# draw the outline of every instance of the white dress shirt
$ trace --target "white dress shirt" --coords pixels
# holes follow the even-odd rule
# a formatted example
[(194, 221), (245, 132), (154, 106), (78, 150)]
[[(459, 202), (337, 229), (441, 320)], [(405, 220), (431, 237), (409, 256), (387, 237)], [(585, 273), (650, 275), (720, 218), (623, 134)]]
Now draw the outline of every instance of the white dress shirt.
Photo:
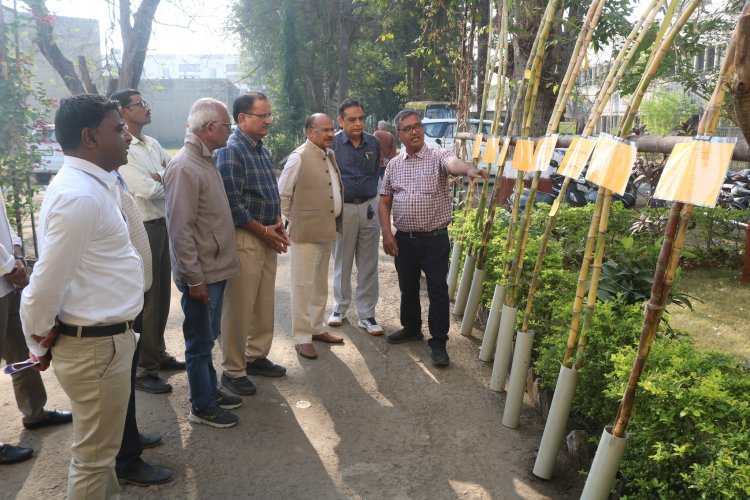
[(141, 140), (134, 136), (130, 145), (128, 155), (128, 163), (120, 167), (119, 170), (135, 200), (143, 221), (165, 218), (165, 196), (163, 184), (153, 179), (150, 174), (159, 174), (163, 179), (164, 171), (171, 158), (168, 154), (156, 140), (142, 133)]
[(143, 306), (144, 273), (141, 259), (130, 241), (127, 224), (119, 203), (119, 195), (115, 176), (84, 159), (66, 156), (63, 167), (49, 186), (42, 204), (39, 225), (39, 259), (34, 268), (29, 284), (22, 293), (20, 312), (24, 332), (30, 351), (39, 357), (48, 351), (31, 338), (32, 333), (43, 338), (53, 325), (56, 317), (66, 324), (81, 325), (112, 324), (134, 319)]
[(14, 245), (22, 246), (22, 242), (13, 229), (7, 216), (4, 199), (0, 190), (0, 297), (4, 297), (17, 289), (14, 285), (1, 276), (9, 273), (14, 269), (16, 262), (14, 251)]

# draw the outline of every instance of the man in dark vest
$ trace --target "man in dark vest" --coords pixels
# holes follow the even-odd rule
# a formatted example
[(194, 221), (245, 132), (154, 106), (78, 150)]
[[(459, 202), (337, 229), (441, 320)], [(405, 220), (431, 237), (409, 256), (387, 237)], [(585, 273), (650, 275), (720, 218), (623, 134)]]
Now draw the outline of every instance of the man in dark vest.
[(306, 126), (307, 141), (290, 154), (279, 181), (282, 214), (288, 219), (291, 244), (292, 307), (293, 311), (292, 326), (295, 347), (300, 356), (310, 359), (317, 359), (317, 353), (311, 340), (329, 343), (342, 343), (344, 338), (327, 333), (324, 318), (328, 294), (328, 266), (336, 235), (341, 229), (341, 216), (343, 201), (343, 189), (339, 170), (331, 147), (334, 135), (333, 119), (324, 114), (313, 114), (307, 119)]

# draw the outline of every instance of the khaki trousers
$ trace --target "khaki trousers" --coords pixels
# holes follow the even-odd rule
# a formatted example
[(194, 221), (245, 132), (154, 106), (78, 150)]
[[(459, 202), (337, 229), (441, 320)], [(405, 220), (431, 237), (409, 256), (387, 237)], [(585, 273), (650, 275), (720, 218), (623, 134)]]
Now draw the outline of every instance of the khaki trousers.
[(236, 240), (241, 269), (241, 273), (227, 281), (224, 297), (221, 324), (221, 343), (223, 355), (222, 368), (226, 375), (232, 378), (246, 376), (246, 363), (267, 357), (271, 347), (274, 329), (274, 303), (277, 254), (265, 245), (262, 240), (246, 230), (236, 228)]
[[(26, 344), (19, 315), (20, 297), (20, 292), (14, 291), (0, 298), (0, 357), (10, 364), (28, 359), (29, 350)], [(23, 422), (31, 423), (42, 418), (47, 396), (40, 373), (32, 369), (28, 369), (12, 375), (12, 381), (17, 405), (23, 416)]]
[(67, 500), (119, 498), (119, 488), (115, 470), (115, 459), (121, 444), (130, 390), (130, 374), (136, 343), (132, 329), (114, 336), (75, 338), (61, 335), (53, 349), (53, 365), (55, 374), (61, 386), (70, 399), (73, 415), (73, 429), (74, 433), (68, 479)]
[(291, 259), (291, 303), (293, 312), (292, 323), (292, 330), (295, 344), (312, 343), (312, 335), (326, 332), (324, 317), (328, 295), (328, 271), (333, 242), (326, 243), (295, 243), (290, 247)]

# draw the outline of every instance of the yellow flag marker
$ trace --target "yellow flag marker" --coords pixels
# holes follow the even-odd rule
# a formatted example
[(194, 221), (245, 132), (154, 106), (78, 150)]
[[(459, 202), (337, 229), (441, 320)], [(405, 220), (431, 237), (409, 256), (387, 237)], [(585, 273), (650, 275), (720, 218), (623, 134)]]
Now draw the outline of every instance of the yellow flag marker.
[(472, 153), (472, 158), (474, 159), (478, 159), (480, 155), (483, 136), (483, 134), (479, 133), (475, 135)]
[(529, 172), (534, 170), (532, 162), (534, 151), (534, 143), (532, 140), (524, 139), (519, 139), (516, 141), (512, 164), (513, 168), (518, 171)]
[(709, 207), (715, 207), (730, 162), (737, 139), (728, 137), (703, 137), (699, 136), (690, 141), (676, 144), (668, 160), (654, 194), (654, 198), (671, 201), (677, 201), (694, 205)]
[(575, 137), (572, 141), (558, 169), (557, 173), (576, 180), (580, 175), (594, 148), (596, 143), (596, 139), (591, 137)]
[(586, 176), (587, 180), (618, 194), (623, 194), (632, 171), (637, 152), (636, 146), (633, 142), (602, 133), (597, 140)]
[(539, 171), (541, 172), (546, 171), (550, 163), (556, 144), (557, 144), (558, 134), (552, 134), (546, 136), (538, 142), (533, 156), (532, 163), (535, 171)]

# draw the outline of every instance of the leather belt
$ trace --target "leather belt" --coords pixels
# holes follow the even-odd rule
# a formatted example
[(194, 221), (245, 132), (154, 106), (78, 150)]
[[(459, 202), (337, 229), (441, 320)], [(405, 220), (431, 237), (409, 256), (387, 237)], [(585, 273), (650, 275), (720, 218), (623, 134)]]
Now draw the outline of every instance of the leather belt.
[(374, 198), (375, 197), (372, 197), (368, 198), (353, 198), (349, 200), (345, 200), (344, 202), (348, 204), (352, 204), (359, 205), (363, 203), (368, 202)]
[(154, 219), (146, 221), (143, 221), (144, 224), (161, 225), (163, 226), (167, 224), (165, 218), (157, 218), (159, 219)]
[(73, 337), (103, 337), (121, 334), (132, 328), (133, 321), (126, 321), (116, 324), (87, 326), (70, 325), (62, 323), (58, 327), (62, 335)]
[(437, 236), (442, 235), (447, 235), (448, 231), (447, 228), (442, 228), (437, 230), (422, 232), (410, 232), (398, 230), (398, 234), (402, 234), (407, 236), (410, 238), (425, 238)]

